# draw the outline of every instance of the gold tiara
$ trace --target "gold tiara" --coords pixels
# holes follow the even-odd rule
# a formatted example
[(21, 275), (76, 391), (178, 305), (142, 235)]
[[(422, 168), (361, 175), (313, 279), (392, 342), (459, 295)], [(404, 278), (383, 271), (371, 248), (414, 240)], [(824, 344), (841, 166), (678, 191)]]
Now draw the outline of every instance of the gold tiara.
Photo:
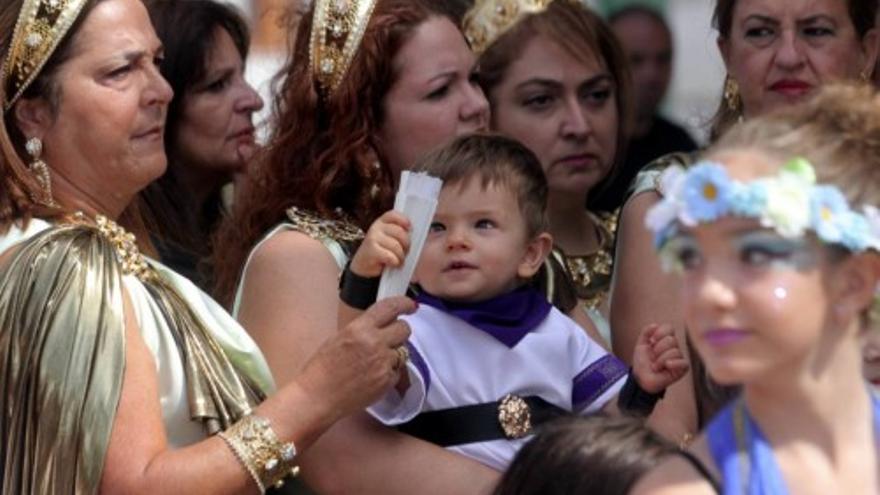
[(370, 19), (377, 0), (315, 0), (315, 4), (310, 42), (310, 65), (312, 74), (317, 82), (323, 96), (331, 95), (343, 79), (358, 49)]
[(482, 54), (486, 49), (525, 16), (529, 14), (544, 12), (553, 0), (477, 0), (472, 8), (468, 11), (463, 20), (464, 32), (472, 50), (478, 55)]
[(87, 0), (24, 0), (14, 30), (8, 53), (2, 69), (2, 83), (5, 89), (3, 107), (3, 112), (7, 112), (38, 75), (77, 18)]

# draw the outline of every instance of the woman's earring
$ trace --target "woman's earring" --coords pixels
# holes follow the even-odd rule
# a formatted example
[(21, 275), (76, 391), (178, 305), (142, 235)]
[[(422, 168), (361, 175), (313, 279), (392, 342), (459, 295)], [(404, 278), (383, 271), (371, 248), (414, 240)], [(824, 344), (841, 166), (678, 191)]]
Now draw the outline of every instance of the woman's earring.
[(373, 171), (372, 178), (372, 182), (370, 190), (370, 195), (371, 199), (375, 199), (378, 197), (380, 190), (379, 181), (381, 177), (381, 163), (377, 160), (372, 163)]
[(37, 197), (31, 198), (36, 202), (42, 205), (53, 207), (57, 206), (52, 195), (51, 178), (48, 166), (41, 158), (43, 148), (42, 141), (38, 138), (34, 137), (27, 141), (25, 147), (32, 160), (29, 165), (31, 172), (36, 176), (37, 180), (41, 187), (41, 192)]
[(737, 112), (741, 108), (741, 101), (738, 83), (728, 75), (725, 80), (724, 91), (723, 97), (730, 111)]

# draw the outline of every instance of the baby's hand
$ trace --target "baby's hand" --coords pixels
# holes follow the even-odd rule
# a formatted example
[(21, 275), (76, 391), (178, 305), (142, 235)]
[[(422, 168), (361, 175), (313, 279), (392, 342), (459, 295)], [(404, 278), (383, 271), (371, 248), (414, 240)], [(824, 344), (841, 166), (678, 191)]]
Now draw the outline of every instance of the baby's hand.
[(688, 371), (688, 362), (685, 358), (673, 328), (667, 324), (651, 324), (644, 328), (638, 338), (633, 357), (633, 372), (638, 383), (643, 390), (650, 393), (659, 393), (678, 380)]
[(371, 225), (362, 243), (351, 261), (350, 269), (358, 276), (370, 278), (380, 276), (385, 267), (397, 267), (403, 264), (410, 242), (410, 221), (401, 214), (393, 210), (385, 213)]

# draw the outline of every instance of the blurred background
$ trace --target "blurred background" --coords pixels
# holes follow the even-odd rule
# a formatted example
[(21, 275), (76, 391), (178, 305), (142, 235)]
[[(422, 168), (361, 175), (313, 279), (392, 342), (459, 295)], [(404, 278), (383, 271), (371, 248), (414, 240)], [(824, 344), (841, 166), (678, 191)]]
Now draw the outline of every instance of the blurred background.
[[(606, 15), (618, 9), (634, 4), (652, 7), (666, 17), (672, 31), (674, 56), (672, 81), (666, 97), (661, 107), (661, 113), (671, 120), (684, 126), (700, 144), (705, 143), (707, 124), (720, 99), (724, 70), (716, 45), (716, 34), (711, 27), (711, 12), (714, 2), (703, 0), (586, 0), (587, 4)], [(297, 0), (227, 0), (241, 9), (250, 21), (253, 32), (253, 40), (247, 73), (248, 80), (257, 87), (268, 103), (272, 101), (269, 82), (284, 60), (287, 32), (281, 27), (283, 14), (292, 6), (298, 6)], [(258, 120), (264, 119), (271, 109), (267, 104)]]

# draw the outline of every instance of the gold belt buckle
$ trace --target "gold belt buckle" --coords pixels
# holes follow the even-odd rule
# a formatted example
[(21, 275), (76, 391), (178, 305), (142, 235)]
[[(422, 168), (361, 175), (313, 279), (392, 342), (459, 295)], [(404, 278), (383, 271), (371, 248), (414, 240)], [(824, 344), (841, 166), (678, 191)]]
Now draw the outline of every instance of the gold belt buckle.
[(498, 408), (498, 420), (505, 435), (509, 439), (516, 439), (521, 438), (529, 434), (532, 428), (530, 410), (528, 405), (521, 397), (511, 394), (507, 394), (500, 402)]

